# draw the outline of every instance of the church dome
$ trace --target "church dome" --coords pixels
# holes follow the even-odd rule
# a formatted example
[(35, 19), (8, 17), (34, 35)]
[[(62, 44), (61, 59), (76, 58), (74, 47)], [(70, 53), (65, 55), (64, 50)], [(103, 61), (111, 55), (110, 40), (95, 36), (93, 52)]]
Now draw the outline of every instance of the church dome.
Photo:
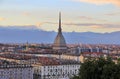
[(66, 46), (66, 42), (62, 34), (63, 33), (58, 33), (54, 42), (54, 46), (61, 46), (59, 47), (63, 46)]

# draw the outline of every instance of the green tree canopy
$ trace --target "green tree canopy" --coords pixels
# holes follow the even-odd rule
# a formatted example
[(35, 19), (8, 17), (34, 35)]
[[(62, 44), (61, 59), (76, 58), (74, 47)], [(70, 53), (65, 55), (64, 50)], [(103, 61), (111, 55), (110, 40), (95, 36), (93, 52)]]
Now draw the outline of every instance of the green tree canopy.
[(85, 62), (81, 64), (81, 66), (79, 70), (79, 74), (78, 75), (73, 77), (72, 79), (120, 79), (120, 64), (119, 63), (117, 64), (114, 63), (110, 57), (109, 57), (105, 59), (103, 58), (93, 59), (89, 59), (85, 60)]

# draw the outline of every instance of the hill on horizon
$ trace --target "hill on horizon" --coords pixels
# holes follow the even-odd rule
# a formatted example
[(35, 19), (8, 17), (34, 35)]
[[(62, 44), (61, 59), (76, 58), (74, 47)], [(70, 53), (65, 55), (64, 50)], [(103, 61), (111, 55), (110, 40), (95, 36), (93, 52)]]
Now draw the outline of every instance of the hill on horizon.
[[(53, 43), (55, 38), (57, 34), (56, 32), (52, 31), (44, 31), (36, 29), (19, 29), (15, 28), (15, 29), (0, 27), (0, 43), (24, 43), (28, 41), (30, 43)], [(115, 31), (117, 32), (106, 33), (102, 33), (86, 32), (64, 32), (63, 34), (65, 38), (67, 43), (69, 44), (70, 43), (74, 44), (75, 43), (93, 44), (120, 44), (120, 31)]]

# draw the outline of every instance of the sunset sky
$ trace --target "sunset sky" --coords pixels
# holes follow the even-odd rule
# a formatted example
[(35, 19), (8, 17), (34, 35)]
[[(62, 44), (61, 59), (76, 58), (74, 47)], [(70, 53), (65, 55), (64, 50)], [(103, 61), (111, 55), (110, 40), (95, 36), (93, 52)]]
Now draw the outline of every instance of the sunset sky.
[(60, 10), (62, 14), (62, 28), (64, 32), (74, 32), (72, 31), (79, 32), (87, 32), (87, 31), (104, 33), (105, 32), (109, 32), (120, 31), (120, 0), (0, 0), (0, 27), (5, 27), (23, 29), (39, 29), (47, 31), (57, 31), (58, 25), (58, 14)]

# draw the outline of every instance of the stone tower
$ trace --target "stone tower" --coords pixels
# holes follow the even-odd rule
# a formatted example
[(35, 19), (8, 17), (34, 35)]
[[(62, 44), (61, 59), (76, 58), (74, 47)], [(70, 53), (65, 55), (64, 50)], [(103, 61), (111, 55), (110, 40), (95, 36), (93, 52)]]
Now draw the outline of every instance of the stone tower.
[(58, 33), (54, 41), (53, 48), (55, 50), (66, 50), (67, 49), (66, 44), (66, 42), (63, 35), (62, 34), (61, 21), (61, 13), (59, 13), (59, 24)]

